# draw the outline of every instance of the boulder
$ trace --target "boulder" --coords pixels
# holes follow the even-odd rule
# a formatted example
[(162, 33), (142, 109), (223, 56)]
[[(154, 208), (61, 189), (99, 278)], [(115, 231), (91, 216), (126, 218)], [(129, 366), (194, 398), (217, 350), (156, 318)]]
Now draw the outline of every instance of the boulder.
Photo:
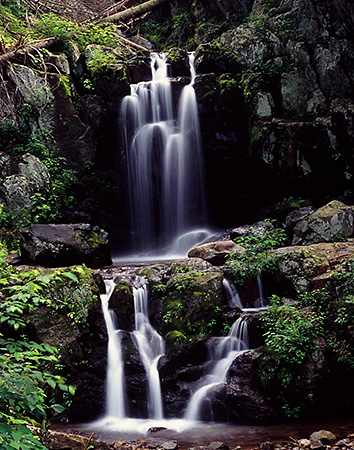
[(200, 258), (214, 265), (223, 265), (228, 254), (242, 253), (246, 250), (242, 246), (235, 244), (233, 241), (229, 240), (227, 241), (219, 241), (203, 244), (196, 247), (189, 251), (188, 256), (193, 257)]
[(22, 258), (23, 262), (41, 265), (47, 267), (69, 266), (75, 264), (85, 264), (89, 267), (97, 268), (98, 267), (111, 264), (111, 259), (108, 235), (105, 231), (87, 224), (66, 224), (48, 225), (36, 224), (20, 230), (21, 240), (20, 245)]
[(11, 212), (20, 213), (26, 210), (30, 211), (33, 203), (32, 196), (37, 193), (47, 197), (51, 191), (51, 180), (49, 172), (46, 166), (36, 157), (28, 153), (22, 155), (18, 157), (11, 156), (1, 153), (0, 157), (0, 161), (4, 163), (1, 168), (0, 177), (4, 179), (0, 182), (0, 201), (3, 205), (5, 210)]
[(337, 438), (332, 432), (325, 430), (321, 430), (311, 434), (310, 439), (310, 444), (311, 448), (314, 448), (318, 442), (322, 445), (321, 446), (334, 444)]
[(335, 200), (332, 201), (304, 219), (297, 224), (294, 229), (294, 233), (293, 244), (299, 244), (306, 245), (321, 242), (328, 242), (328, 241), (352, 237), (354, 233), (354, 207), (345, 205), (345, 204)]
[(354, 248), (354, 240), (352, 239), (348, 242), (320, 243), (304, 246), (299, 246), (285, 247), (274, 250), (271, 254), (275, 257), (280, 272), (298, 293), (302, 293), (312, 289), (317, 289), (333, 287), (333, 281), (332, 274), (335, 269), (339, 269), (343, 264), (353, 256)]

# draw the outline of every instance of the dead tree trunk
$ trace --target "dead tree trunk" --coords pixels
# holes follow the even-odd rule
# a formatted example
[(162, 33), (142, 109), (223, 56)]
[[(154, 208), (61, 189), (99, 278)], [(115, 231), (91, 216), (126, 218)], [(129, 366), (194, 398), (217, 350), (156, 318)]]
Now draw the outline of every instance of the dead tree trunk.
[(57, 40), (54, 38), (50, 38), (30, 43), (28, 45), (24, 45), (19, 47), (14, 50), (0, 55), (0, 67), (9, 62), (13, 62), (17, 60), (21, 55), (28, 53), (33, 53), (39, 50), (44, 48), (49, 49), (57, 45)]
[(125, 10), (100, 19), (99, 22), (126, 22), (134, 18), (139, 17), (143, 15), (156, 9), (165, 3), (166, 3), (172, 0), (149, 0), (141, 4), (134, 6)]

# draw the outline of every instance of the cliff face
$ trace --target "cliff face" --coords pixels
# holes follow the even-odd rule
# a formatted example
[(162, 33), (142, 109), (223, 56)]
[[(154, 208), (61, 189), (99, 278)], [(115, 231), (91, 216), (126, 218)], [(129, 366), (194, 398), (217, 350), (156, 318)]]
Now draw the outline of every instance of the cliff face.
[[(217, 10), (231, 26), (227, 31), (219, 32), (219, 37), (210, 40), (205, 33), (196, 53), (197, 71), (201, 75), (197, 81), (207, 155), (209, 159), (209, 178), (215, 180), (216, 167), (224, 174), (227, 181), (214, 183), (214, 202), (217, 214), (221, 193), (231, 189), (235, 192), (261, 192), (274, 199), (283, 191), (284, 196), (294, 193), (321, 201), (327, 194), (338, 195), (351, 188), (354, 171), (352, 152), (354, 144), (353, 115), (354, 43), (352, 38), (354, 25), (353, 2), (299, 0), (301, 1), (258, 0), (253, 2), (210, 2), (208, 7), (201, 1), (192, 2), (197, 20), (210, 20), (212, 10)], [(201, 27), (196, 27), (196, 35), (199, 40)]]

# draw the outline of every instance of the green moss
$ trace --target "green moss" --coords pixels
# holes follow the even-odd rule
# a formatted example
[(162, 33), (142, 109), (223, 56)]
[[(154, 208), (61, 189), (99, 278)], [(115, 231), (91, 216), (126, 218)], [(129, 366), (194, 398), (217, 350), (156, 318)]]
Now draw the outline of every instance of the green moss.
[(61, 75), (60, 80), (61, 85), (64, 91), (66, 98), (72, 99), (71, 81), (69, 76), (65, 75)]

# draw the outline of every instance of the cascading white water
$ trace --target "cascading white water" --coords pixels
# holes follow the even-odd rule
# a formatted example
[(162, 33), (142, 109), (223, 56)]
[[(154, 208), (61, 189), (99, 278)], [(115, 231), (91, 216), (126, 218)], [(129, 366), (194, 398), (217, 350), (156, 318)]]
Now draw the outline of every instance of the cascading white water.
[(147, 284), (139, 288), (133, 288), (135, 315), (135, 330), (132, 334), (137, 347), (146, 372), (149, 390), (149, 416), (154, 419), (163, 419), (163, 412), (161, 392), (159, 374), (157, 366), (159, 359), (164, 353), (165, 349), (164, 340), (150, 324), (148, 313), (148, 293)]
[[(172, 254), (185, 255), (190, 248), (203, 240), (209, 232), (196, 229), (206, 222), (206, 212), (204, 168), (197, 103), (193, 86), (195, 74), (192, 54), (190, 57), (191, 83), (183, 88), (177, 118), (174, 113), (171, 82), (168, 76), (167, 54), (160, 55), (152, 53), (151, 60), (152, 81), (139, 83), (131, 86), (131, 94), (123, 99), (121, 109), (121, 127), (127, 161), (133, 249), (136, 254), (147, 255), (153, 251), (163, 251)], [(180, 239), (187, 234), (188, 238)]]
[(208, 391), (214, 386), (225, 382), (228, 370), (235, 358), (249, 349), (249, 345), (247, 323), (244, 318), (238, 318), (232, 326), (228, 336), (223, 339), (219, 347), (217, 348), (212, 371), (201, 380), (201, 385), (197, 391), (192, 396), (187, 407), (184, 418), (189, 421), (196, 421), (200, 419), (201, 408)]
[(108, 336), (107, 366), (106, 383), (106, 416), (118, 419), (122, 419), (126, 417), (124, 372), (121, 345), (121, 338), (116, 315), (113, 311), (109, 309), (109, 301), (110, 297), (113, 292), (115, 284), (112, 280), (106, 280), (106, 294), (101, 294), (102, 311), (104, 315)]
[(228, 301), (230, 307), (237, 307), (243, 310), (243, 306), (241, 301), (240, 296), (234, 283), (230, 282), (228, 279), (224, 278), (223, 281), (223, 285)]

